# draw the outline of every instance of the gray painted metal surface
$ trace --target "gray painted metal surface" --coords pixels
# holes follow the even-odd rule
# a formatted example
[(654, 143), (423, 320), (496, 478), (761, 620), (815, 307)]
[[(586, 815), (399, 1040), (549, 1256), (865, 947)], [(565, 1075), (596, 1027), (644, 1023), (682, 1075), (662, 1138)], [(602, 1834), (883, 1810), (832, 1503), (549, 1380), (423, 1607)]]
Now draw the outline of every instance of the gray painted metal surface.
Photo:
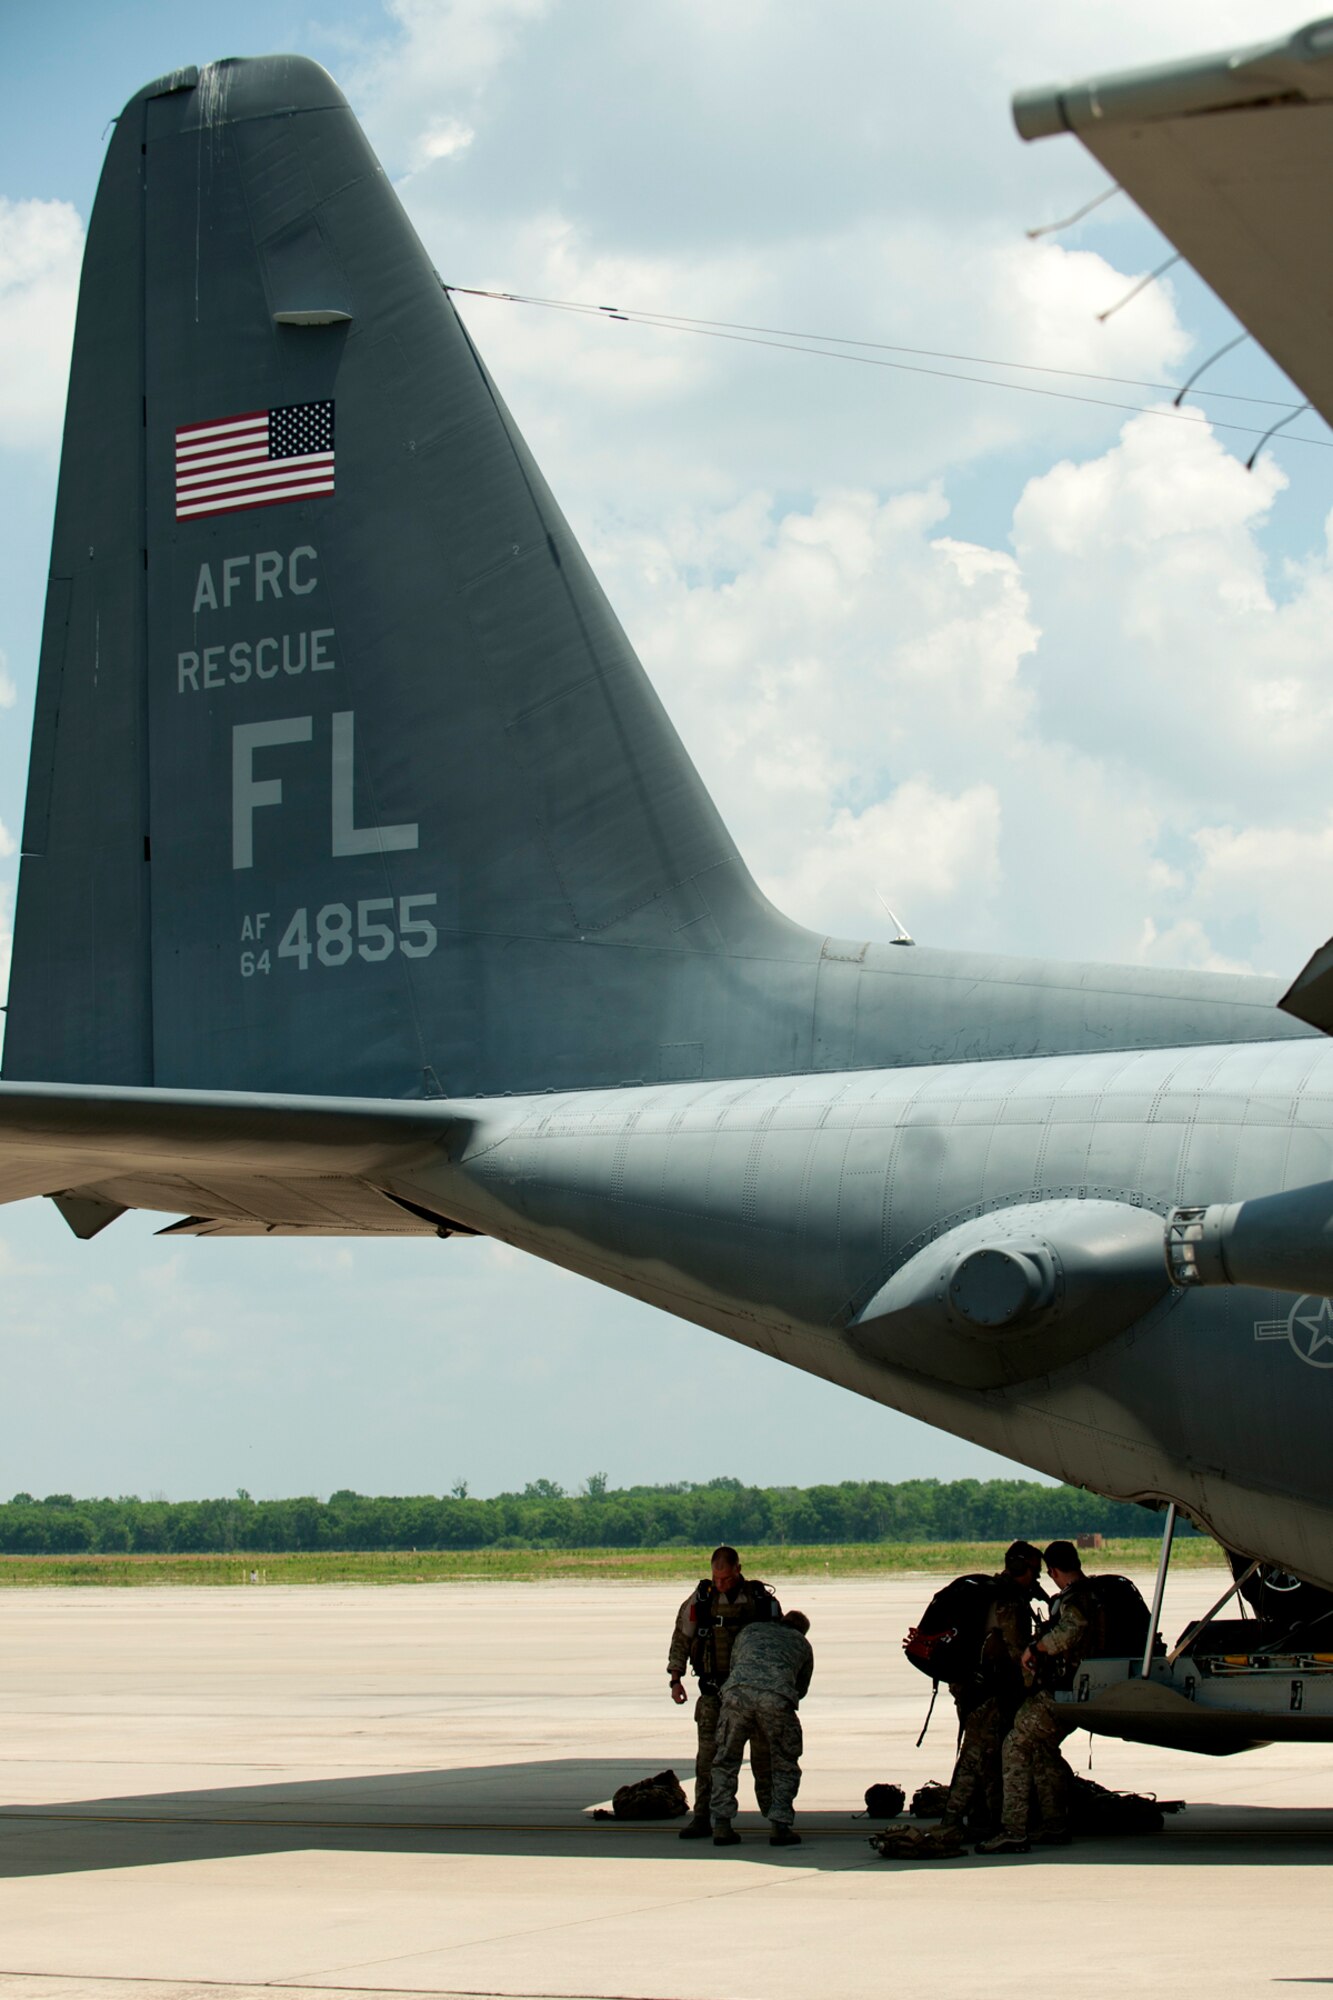
[(1333, 265), (1322, 249), (1327, 234), (1326, 193), (1333, 170), (1333, 18), (1325, 18), (1272, 43), (1183, 62), (1019, 93), (1012, 104), (1017, 129), (1028, 140), (1072, 130), (1240, 318), (1327, 421), (1333, 417)]
[(1073, 1688), (1054, 1697), (1080, 1728), (1137, 1742), (1221, 1757), (1272, 1743), (1309, 1743), (1333, 1741), (1333, 1666), (1307, 1656), (1257, 1662), (1252, 1668), (1212, 1671), (1214, 1662), (1186, 1653), (1171, 1665), (1158, 1659), (1147, 1678), (1140, 1678), (1138, 1660), (1096, 1660), (1085, 1663)]
[[(1229, 1546), (1333, 1588), (1333, 1487), (1327, 1459), (1333, 1352), (1309, 1284), (1333, 1200), (1333, 1048), (1276, 1007), (1278, 982), (1007, 959), (824, 939), (783, 919), (758, 892), (341, 95), (314, 64), (277, 57), (177, 73), (134, 98), (114, 134), (88, 242), (40, 674), (0, 1116), (0, 1200), (48, 1193), (85, 1238), (131, 1207), (162, 1211), (194, 1233), (486, 1233), (1051, 1473), (1111, 1495), (1175, 1500)], [(1211, 1216), (1228, 1285), (1199, 1283), (1166, 1251), (1179, 1209)]]
[[(1333, 1178), (1333, 1049), (1325, 1042), (1095, 1056), (518, 1100), (474, 1110), (468, 1138), (452, 1159), (433, 1158), (411, 1184), (461, 1220), (1061, 1477), (1119, 1495), (1176, 1499), (1231, 1547), (1281, 1559), (1296, 1572), (1333, 1585), (1333, 1533), (1325, 1439), (1333, 1393), (1333, 1349), (1310, 1351), (1298, 1292), (1170, 1287), (1164, 1263), (1166, 1213), (1181, 1202), (1310, 1185)], [(1006, 1211), (1049, 1205), (1057, 1238), (1079, 1201), (1152, 1213), (1151, 1251), (1132, 1274), (1126, 1308), (1115, 1269), (1097, 1316), (1080, 1310), (1035, 1330), (1041, 1351), (1023, 1367), (1025, 1335), (965, 1326), (942, 1305), (933, 1320), (908, 1307), (865, 1314), (877, 1293), (915, 1258), (954, 1235), (994, 1216), (993, 1242), (1003, 1242)], [(955, 1357), (970, 1345), (978, 1362), (970, 1383)]]
[(1277, 98), (1307, 103), (1333, 99), (1333, 17), (1322, 18), (1275, 40), (1248, 47), (1061, 84), (1032, 87), (1015, 93), (1012, 106), (1016, 129), (1025, 140), (1083, 131), (1104, 123), (1134, 124), (1209, 114), (1246, 105), (1265, 105)]

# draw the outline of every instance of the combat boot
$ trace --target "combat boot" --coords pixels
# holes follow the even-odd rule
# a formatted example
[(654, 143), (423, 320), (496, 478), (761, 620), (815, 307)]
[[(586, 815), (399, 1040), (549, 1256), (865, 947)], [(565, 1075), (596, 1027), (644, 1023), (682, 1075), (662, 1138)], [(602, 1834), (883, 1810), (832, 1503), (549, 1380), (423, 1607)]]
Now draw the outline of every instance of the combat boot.
[(977, 1844), (973, 1852), (979, 1855), (1006, 1854), (1024, 1854), (1030, 1852), (1030, 1844), (1025, 1836), (1008, 1834), (1002, 1830), (988, 1839)]
[(725, 1847), (741, 1843), (741, 1837), (734, 1829), (730, 1819), (720, 1819), (713, 1823), (712, 1832), (712, 1839), (714, 1847)]
[(770, 1835), (769, 1844), (775, 1847), (784, 1847), (802, 1844), (802, 1837), (793, 1827), (784, 1825), (776, 1825)]
[(1045, 1847), (1058, 1847), (1072, 1844), (1072, 1837), (1067, 1828), (1061, 1825), (1052, 1825), (1041, 1830), (1036, 1837), (1036, 1844)]
[(710, 1820), (707, 1814), (695, 1813), (678, 1832), (678, 1839), (683, 1840), (702, 1840), (710, 1837), (712, 1829)]

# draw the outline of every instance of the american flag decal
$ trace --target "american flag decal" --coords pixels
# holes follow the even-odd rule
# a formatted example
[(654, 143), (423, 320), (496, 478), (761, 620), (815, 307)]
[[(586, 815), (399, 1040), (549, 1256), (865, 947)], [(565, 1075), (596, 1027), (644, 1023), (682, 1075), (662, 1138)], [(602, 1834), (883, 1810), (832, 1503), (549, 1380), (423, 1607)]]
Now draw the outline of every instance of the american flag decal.
[(175, 433), (176, 520), (279, 504), (334, 492), (334, 405), (332, 399), (265, 410), (179, 427)]

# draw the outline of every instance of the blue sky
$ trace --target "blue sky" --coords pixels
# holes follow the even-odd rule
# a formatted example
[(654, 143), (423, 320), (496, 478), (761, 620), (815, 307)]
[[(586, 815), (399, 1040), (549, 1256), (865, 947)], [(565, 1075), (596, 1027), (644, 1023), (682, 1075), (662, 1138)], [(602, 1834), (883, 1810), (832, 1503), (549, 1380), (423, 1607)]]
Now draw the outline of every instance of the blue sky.
[[(0, 948), (7, 951), (32, 695), (78, 250), (111, 116), (141, 83), (181, 63), (291, 47), (323, 61), (343, 84), (444, 275), (456, 283), (863, 338), (1086, 373), (1081, 379), (939, 363), (994, 378), (984, 387), (489, 302), (463, 301), (469, 323), (761, 883), (794, 917), (842, 935), (884, 935), (883, 895), (930, 943), (1293, 973), (1327, 933), (1330, 565), (1328, 433), (1310, 416), (1246, 474), (1251, 437), (1219, 426), (1269, 421), (1289, 386), (1251, 346), (1213, 370), (1191, 426), (997, 386), (1019, 380), (1150, 408), (1166, 399), (1133, 383), (1176, 382), (1236, 329), (1223, 307), (1183, 268), (1103, 325), (1095, 317), (1167, 252), (1122, 196), (1070, 232), (1030, 244), (1024, 228), (1071, 211), (1105, 183), (1072, 140), (1022, 147), (1008, 122), (1013, 87), (1262, 38), (1297, 24), (1255, 0), (1071, 9), (1052, 0), (894, 10), (846, 0), (808, 11), (774, 1), (402, 0), (391, 6), (69, 4), (9, 9), (0, 36)], [(162, 1244), (133, 1216), (83, 1247), (44, 1203), (0, 1213), (0, 1339), (9, 1344), (0, 1491), (436, 1490), (463, 1476), (484, 1492), (536, 1477), (823, 1479), (990, 1471), (1000, 1461), (489, 1244)]]

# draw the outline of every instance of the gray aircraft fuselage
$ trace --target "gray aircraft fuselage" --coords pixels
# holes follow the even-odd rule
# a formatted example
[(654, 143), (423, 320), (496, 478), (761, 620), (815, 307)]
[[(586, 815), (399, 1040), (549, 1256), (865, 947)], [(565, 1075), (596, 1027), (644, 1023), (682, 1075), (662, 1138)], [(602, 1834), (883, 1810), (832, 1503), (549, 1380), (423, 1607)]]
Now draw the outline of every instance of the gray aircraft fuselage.
[[(1324, 1181), (1333, 1173), (1333, 1049), (1320, 1039), (598, 1091), (449, 1105), (457, 1136), (440, 1156), (392, 1182), (398, 1195), (1067, 1481), (1119, 1496), (1175, 1499), (1230, 1548), (1280, 1557), (1306, 1577), (1333, 1586), (1333, 1530), (1326, 1453), (1333, 1354), (1288, 1328), (1291, 1294), (1171, 1286), (1160, 1252), (1163, 1215), (1177, 1205), (1218, 1202)], [(1123, 1208), (1152, 1235), (1134, 1291), (1081, 1352), (1086, 1311), (1052, 1327), (1034, 1373), (1023, 1334), (988, 1328), (912, 1305), (859, 1319), (886, 1279), (936, 1243), (946, 1263), (955, 1231), (1039, 1203), (1072, 1217)]]

